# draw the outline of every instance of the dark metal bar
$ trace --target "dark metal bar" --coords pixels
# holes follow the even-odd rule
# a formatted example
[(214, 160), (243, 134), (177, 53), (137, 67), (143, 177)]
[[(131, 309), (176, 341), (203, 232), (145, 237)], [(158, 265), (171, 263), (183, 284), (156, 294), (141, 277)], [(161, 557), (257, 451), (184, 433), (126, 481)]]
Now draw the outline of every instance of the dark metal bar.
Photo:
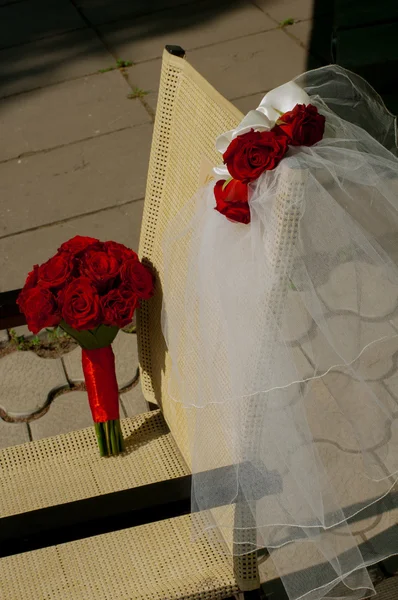
[[(20, 553), (122, 529), (188, 514), (191, 510), (191, 493), (192, 475), (181, 477), (120, 491), (0, 518), (0, 557)], [(204, 510), (231, 503), (236, 499), (230, 496), (236, 480), (237, 465), (230, 465), (195, 475), (200, 489), (211, 488), (217, 483), (219, 492), (217, 505), (205, 506), (203, 500), (199, 509)], [(258, 475), (256, 485), (253, 491), (254, 497), (260, 498), (266, 494), (279, 492), (281, 484), (275, 471), (266, 477)], [(270, 489), (268, 481), (275, 482), (274, 489)], [(246, 470), (252, 469), (252, 465), (247, 465)]]
[(16, 303), (17, 298), (21, 290), (19, 289), (0, 293), (0, 330), (14, 327), (25, 324), (26, 322), (25, 316), (21, 313), (17, 304)]
[(188, 514), (191, 507), (191, 475), (125, 490), (9, 516), (0, 519), (0, 557), (12, 555), (109, 532)]

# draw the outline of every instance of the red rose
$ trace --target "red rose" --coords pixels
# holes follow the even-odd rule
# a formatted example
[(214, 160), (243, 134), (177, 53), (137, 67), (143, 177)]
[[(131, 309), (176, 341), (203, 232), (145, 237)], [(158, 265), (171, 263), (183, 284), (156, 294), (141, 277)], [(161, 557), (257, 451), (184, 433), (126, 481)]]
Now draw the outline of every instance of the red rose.
[(256, 179), (266, 170), (272, 170), (277, 166), (288, 150), (288, 142), (285, 136), (279, 136), (274, 132), (270, 131), (262, 132), (256, 132), (252, 129), (251, 131), (237, 137), (231, 142), (223, 156), (224, 162), (227, 166), (230, 175), (235, 179), (247, 183)]
[(118, 276), (120, 267), (116, 258), (104, 251), (98, 249), (94, 247), (86, 250), (82, 257), (80, 269), (81, 275), (89, 278), (98, 284), (104, 284), (114, 279)]
[(103, 243), (103, 248), (109, 255), (114, 257), (120, 264), (129, 259), (134, 259), (138, 260), (138, 256), (134, 251), (119, 243), (111, 241)]
[(39, 265), (34, 265), (33, 269), (28, 275), (25, 282), (24, 287), (25, 290), (29, 289), (36, 286), (38, 282)]
[(71, 253), (71, 254), (75, 255), (81, 252), (91, 245), (99, 243), (99, 239), (89, 237), (81, 236), (77, 235), (66, 242), (62, 244), (58, 251)]
[(319, 114), (317, 107), (310, 105), (298, 104), (290, 111), (285, 113), (278, 119), (277, 124), (272, 130), (279, 135), (283, 135), (287, 136), (289, 144), (295, 146), (311, 146), (320, 141), (323, 137), (325, 126), (325, 117)]
[(67, 283), (71, 276), (74, 265), (71, 255), (65, 252), (58, 252), (55, 256), (51, 258), (45, 263), (39, 267), (38, 274), (38, 279), (40, 286), (48, 288), (59, 288)]
[(17, 301), (21, 310), (25, 315), (28, 327), (35, 335), (45, 327), (57, 326), (60, 323), (61, 317), (56, 300), (52, 293), (48, 289), (37, 286), (28, 289), (24, 288), (21, 293)]
[(59, 293), (58, 298), (58, 302), (62, 309), (62, 317), (69, 326), (77, 330), (83, 330), (92, 329), (100, 325), (102, 320), (102, 314), (99, 295), (97, 290), (92, 281), (85, 277), (78, 277)]
[(138, 305), (138, 298), (134, 291), (130, 287), (122, 286), (119, 288), (112, 290), (101, 299), (101, 302), (105, 325), (114, 326), (121, 328), (131, 323), (135, 310)]
[(34, 265), (33, 269), (28, 275), (25, 282), (24, 286), (19, 295), (17, 301), (21, 311), (23, 312), (24, 299), (28, 290), (36, 286), (38, 282), (38, 277), (39, 265)]
[(120, 271), (122, 282), (127, 286), (132, 288), (139, 298), (144, 299), (149, 299), (153, 293), (153, 278), (151, 272), (140, 262), (134, 259), (130, 259), (123, 264)]
[(250, 223), (250, 211), (248, 201), (248, 186), (240, 181), (233, 179), (224, 187), (225, 183), (225, 180), (221, 180), (216, 183), (214, 190), (216, 205), (215, 209), (229, 219), (229, 220), (246, 224)]

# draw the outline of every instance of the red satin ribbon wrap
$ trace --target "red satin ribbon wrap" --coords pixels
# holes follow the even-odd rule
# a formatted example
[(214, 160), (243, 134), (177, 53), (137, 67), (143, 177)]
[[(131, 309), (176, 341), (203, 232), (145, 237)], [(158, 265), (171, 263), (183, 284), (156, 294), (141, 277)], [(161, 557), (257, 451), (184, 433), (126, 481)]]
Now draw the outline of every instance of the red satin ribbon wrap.
[(115, 360), (113, 351), (111, 346), (106, 346), (101, 348), (89, 350), (82, 348), (82, 363), (88, 397), (91, 410), (94, 422), (102, 422), (119, 419), (119, 400), (118, 387), (115, 369)]

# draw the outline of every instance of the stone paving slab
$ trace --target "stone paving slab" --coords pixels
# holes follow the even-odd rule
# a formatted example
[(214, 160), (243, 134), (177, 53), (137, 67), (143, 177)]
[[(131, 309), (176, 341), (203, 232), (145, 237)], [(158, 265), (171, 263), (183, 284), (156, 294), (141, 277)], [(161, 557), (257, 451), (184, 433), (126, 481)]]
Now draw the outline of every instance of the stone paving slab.
[[(13, 327), (12, 329), (15, 333), (17, 337), (22, 336), (22, 335), (25, 337), (31, 337), (34, 335), (28, 328), (26, 324), (21, 326)], [(1, 362), (0, 364), (1, 366)]]
[(377, 600), (395, 600), (398, 596), (398, 577), (386, 579), (380, 583), (376, 587), (376, 596)]
[(395, 404), (392, 404), (392, 412), (398, 412), (398, 372), (395, 372), (392, 376), (385, 379), (384, 384), (392, 399)]
[[(138, 362), (137, 339), (135, 334), (128, 334), (122, 331), (120, 331), (112, 345), (115, 356), (117, 381), (120, 389), (130, 384), (136, 376), (138, 367)], [(84, 376), (81, 363), (81, 349), (79, 347), (74, 350), (63, 357), (66, 372), (70, 381), (75, 382), (79, 382), (84, 381)]]
[(298, 341), (309, 333), (312, 323), (312, 319), (305, 306), (300, 299), (300, 293), (296, 291), (290, 291), (287, 296), (284, 311), (284, 319), (282, 325), (282, 331), (283, 339), (288, 343), (293, 343)]
[[(254, 0), (254, 3), (276, 21), (279, 23), (287, 19), (292, 18), (296, 20), (300, 20), (311, 19), (313, 15), (314, 5), (314, 0), (283, 0), (282, 2), (279, 0)], [(324, 2), (324, 4), (328, 4), (328, 2)], [(327, 11), (327, 7), (323, 9)]]
[[(397, 516), (389, 512), (382, 514), (376, 513), (363, 518), (358, 514), (353, 520), (350, 525), (350, 530), (364, 557), (372, 557), (372, 545), (377, 540), (382, 544), (382, 535), (379, 534), (384, 531), (388, 534), (389, 526), (396, 526)], [(297, 555), (293, 556), (294, 550), (292, 546), (293, 551), (292, 558), (289, 565), (289, 557), (284, 556), (286, 550), (282, 549), (274, 550), (271, 556), (260, 560), (259, 568), (260, 580), (263, 585), (267, 595), (272, 596), (281, 600), (289, 598), (288, 597), (280, 579), (280, 573), (275, 565), (277, 561), (279, 569), (283, 567), (286, 575), (292, 571), (292, 565), (297, 565)], [(380, 583), (372, 576), (376, 567), (372, 567), (371, 577), (376, 584), (377, 599), (384, 600), (395, 600), (398, 596), (398, 577), (387, 579)], [(319, 562), (323, 562), (322, 558), (314, 561), (314, 566)], [(382, 547), (376, 548), (382, 555)], [(306, 552), (309, 549), (304, 546), (302, 551)], [(342, 533), (343, 539), (347, 534)], [(371, 508), (369, 513), (372, 513)]]
[(398, 332), (398, 316), (396, 315), (389, 321), (393, 328)]
[[(322, 379), (314, 379), (306, 384), (304, 395), (305, 408), (310, 429), (313, 436), (318, 440), (331, 442), (346, 452), (360, 454), (362, 448), (369, 449), (384, 441), (388, 434), (384, 427), (386, 414), (381, 411), (378, 403), (372, 398), (367, 398), (367, 393), (360, 384), (340, 374), (330, 373)], [(379, 383), (371, 383), (370, 389), (391, 415), (393, 407), (393, 400), (386, 389)], [(354, 430), (355, 420), (355, 414), (361, 414), (361, 408), (366, 405), (369, 417), (368, 421), (361, 420), (361, 436)], [(341, 392), (339, 396), (333, 397), (328, 389), (329, 384), (334, 393), (340, 388)], [(349, 416), (351, 409), (354, 416), (351, 425), (345, 414)], [(342, 412), (345, 405), (347, 407), (346, 413)], [(375, 432), (379, 437), (375, 438)]]
[(257, 108), (264, 96), (268, 90), (264, 90), (260, 92), (239, 98), (233, 100), (233, 104), (244, 114), (248, 113), (249, 111)]
[(4, 448), (29, 442), (29, 436), (28, 427), (26, 423), (12, 423), (6, 422), (0, 418), (0, 448)]
[(314, 369), (311, 365), (307, 358), (300, 347), (296, 347), (291, 349), (291, 356), (299, 378), (302, 379), (306, 379), (314, 375)]
[(120, 395), (120, 401), (124, 412), (124, 416), (129, 417), (137, 415), (149, 411), (148, 404), (144, 397), (141, 386), (140, 381), (138, 381), (136, 385), (130, 390)]
[(155, 19), (152, 14), (147, 16), (100, 27), (101, 33), (107, 43), (113, 50), (116, 55), (132, 61), (136, 63), (161, 57), (166, 44), (175, 44), (181, 46), (188, 52), (193, 49), (211, 45), (275, 28), (275, 23), (255, 6), (249, 3), (227, 6), (206, 0), (178, 9), (172, 8), (161, 13), (161, 18)]
[(286, 33), (287, 33), (295, 37), (305, 48), (309, 47), (311, 39), (311, 35), (313, 24), (313, 20), (308, 20), (304, 21), (301, 21), (287, 28)]
[[(335, 493), (333, 504), (354, 510), (359, 505), (367, 505), (380, 495), (381, 486), (380, 482), (372, 480), (364, 473), (363, 458), (361, 454), (348, 453), (328, 441), (319, 441), (316, 445), (320, 460), (325, 467), (328, 478)], [(295, 457), (298, 465), (303, 460), (299, 455), (307, 450), (300, 448)], [(292, 460), (292, 469), (295, 465), (295, 460)], [(387, 491), (384, 487), (383, 491)]]
[(19, 156), (24, 153), (35, 152), (121, 129), (121, 128), (149, 122), (150, 118), (147, 112), (138, 100), (131, 100), (126, 97), (132, 91), (118, 71), (94, 75), (80, 79), (66, 82), (17, 96), (0, 100), (0, 125), (3, 139), (8, 143), (0, 146), (0, 161)]
[(3, 6), (1, 10), (0, 31), (0, 47), (14, 46), (61, 33), (70, 30), (87, 27), (85, 23), (73, 6), (68, 0), (57, 0), (57, 2), (50, 0), (26, 0), (28, 1)]
[(127, 77), (130, 84), (133, 88), (136, 87), (147, 93), (144, 98), (146, 103), (148, 103), (154, 114), (156, 111), (161, 68), (161, 59), (156, 59), (150, 61), (144, 62), (127, 69)]
[[(361, 355), (359, 363), (353, 366), (358, 369), (362, 365), (368, 367), (367, 375), (373, 380), (386, 376), (393, 365), (393, 354), (398, 351), (398, 337), (394, 338), (395, 332), (389, 324), (385, 322), (376, 323), (363, 321), (359, 324), (358, 317), (348, 314), (329, 317), (330, 328), (339, 344), (344, 347), (346, 360), (354, 360), (367, 344), (384, 337), (388, 338), (385, 344), (380, 342), (376, 344), (371, 344)], [(343, 363), (342, 357), (336, 353), (319, 328), (317, 328), (313, 337), (303, 342), (301, 346), (309, 358), (318, 368), (322, 372), (334, 365), (339, 365)]]
[(285, 83), (306, 70), (306, 51), (282, 31), (278, 29), (237, 39), (196, 50), (191, 51), (187, 58), (196, 69), (222, 94), (228, 99), (241, 98), (243, 94), (248, 95), (271, 89)]
[(90, 22), (96, 25), (130, 17), (151, 13), (153, 19), (161, 20), (161, 14), (166, 8), (175, 7), (195, 2), (193, 0), (156, 0), (151, 0), (150, 5), (147, 0), (134, 0), (134, 3), (130, 0), (112, 0), (112, 3), (107, 0), (76, 0), (75, 4), (79, 7)]
[[(283, 31), (278, 29), (191, 51), (187, 53), (187, 59), (215, 88), (235, 104), (243, 112), (256, 108), (266, 92), (273, 88), (286, 82), (306, 70), (306, 50)], [(128, 77), (130, 84), (147, 92), (145, 100), (155, 112), (157, 99), (161, 66), (161, 59), (155, 59), (147, 62), (140, 63), (128, 69)], [(275, 54), (279, 55), (280, 62), (276, 63), (272, 58)], [(246, 66), (250, 63), (250, 69)]]
[(60, 395), (54, 399), (47, 413), (38, 419), (30, 422), (30, 426), (33, 440), (37, 440), (41, 438), (48, 437), (87, 427), (93, 424), (91, 413), (86, 392), (73, 391)]
[(0, 50), (0, 62), (2, 66), (0, 76), (0, 97), (7, 96), (95, 73), (113, 63), (114, 59), (107, 51), (102, 43), (92, 30), (84, 29), (55, 36), (20, 46)]
[(5, 343), (9, 340), (7, 330), (0, 330), (0, 344)]
[(382, 268), (365, 263), (347, 262), (337, 266), (332, 270), (330, 278), (319, 290), (319, 295), (331, 311), (349, 311), (357, 313), (366, 318), (374, 319), (383, 317), (393, 312), (398, 303), (398, 290), (396, 285), (387, 278)]
[[(152, 125), (148, 124), (123, 130), (56, 149), (49, 153), (41, 153), (0, 164), (0, 243), (3, 236), (66, 219), (101, 209), (144, 198), (152, 132)], [(48, 234), (47, 230), (36, 234), (42, 238), (40, 245), (47, 239)], [(39, 260), (39, 255), (47, 260), (51, 253), (46, 257), (36, 249), (33, 260)], [(127, 123), (127, 118), (122, 114), (121, 123)], [(139, 100), (125, 100), (133, 105)], [(8, 200), (13, 197), (13, 204)], [(66, 227), (65, 236), (69, 235)]]
[(45, 360), (28, 351), (16, 351), (1, 358), (0, 365), (1, 394), (0, 401), (1, 408), (11, 417), (27, 417), (42, 408), (47, 402), (49, 393), (53, 390), (68, 385), (61, 361), (57, 359), (51, 359)]
[(26, 275), (32, 268), (32, 262), (39, 263), (46, 261), (64, 241), (78, 234), (96, 237), (103, 240), (114, 240), (136, 249), (138, 248), (143, 206), (143, 201), (136, 201), (127, 205), (113, 208), (94, 214), (82, 216), (60, 224), (54, 224), (46, 228), (20, 234), (17, 239), (13, 236), (0, 240), (0, 271), (2, 275), (0, 283), (0, 292), (21, 287), (25, 281)]

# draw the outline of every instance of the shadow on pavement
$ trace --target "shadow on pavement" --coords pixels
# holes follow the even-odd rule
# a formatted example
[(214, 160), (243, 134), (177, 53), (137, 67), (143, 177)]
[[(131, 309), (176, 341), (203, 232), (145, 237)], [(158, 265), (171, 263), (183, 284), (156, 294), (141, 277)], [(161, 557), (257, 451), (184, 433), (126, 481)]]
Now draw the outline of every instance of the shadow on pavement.
[[(199, 26), (211, 26), (212, 21), (224, 13), (230, 13), (242, 6), (252, 4), (247, 0), (197, 1), (191, 0), (71, 0), (31, 0), (23, 0), (11, 2), (0, 0), (0, 97), (4, 97), (50, 84), (91, 74), (115, 65), (117, 58), (134, 62), (134, 43), (167, 35), (167, 43), (178, 44), (178, 31), (193, 29)], [(123, 44), (129, 44), (128, 56), (118, 56), (123, 50)], [(159, 57), (159, 50), (154, 53)]]

